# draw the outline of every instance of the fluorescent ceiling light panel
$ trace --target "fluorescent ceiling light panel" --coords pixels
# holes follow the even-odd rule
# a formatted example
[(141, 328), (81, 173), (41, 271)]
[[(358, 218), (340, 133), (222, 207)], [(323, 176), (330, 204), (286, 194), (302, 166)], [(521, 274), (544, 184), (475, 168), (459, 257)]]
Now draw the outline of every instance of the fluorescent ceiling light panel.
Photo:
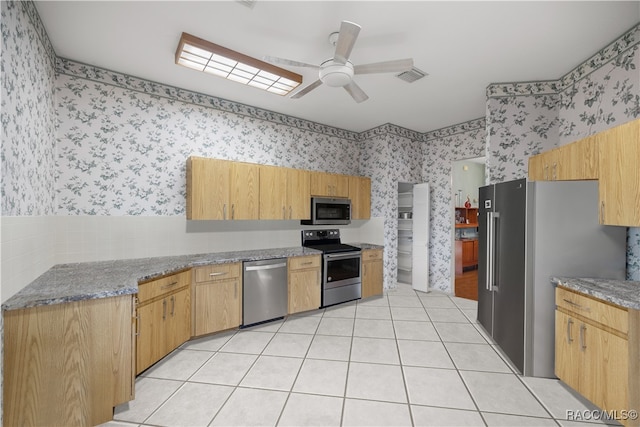
[(287, 70), (242, 54), (199, 38), (186, 33), (182, 33), (175, 57), (176, 64), (204, 72), (281, 95), (286, 95), (302, 83), (302, 76)]

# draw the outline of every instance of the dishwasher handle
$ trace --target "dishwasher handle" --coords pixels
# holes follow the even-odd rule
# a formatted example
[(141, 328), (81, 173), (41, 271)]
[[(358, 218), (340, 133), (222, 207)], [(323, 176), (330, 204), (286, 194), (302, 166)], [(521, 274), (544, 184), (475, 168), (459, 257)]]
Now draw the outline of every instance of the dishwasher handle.
[(247, 266), (243, 269), (246, 271), (256, 271), (267, 270), (286, 267), (287, 266), (286, 262), (283, 262), (283, 263), (254, 266)]

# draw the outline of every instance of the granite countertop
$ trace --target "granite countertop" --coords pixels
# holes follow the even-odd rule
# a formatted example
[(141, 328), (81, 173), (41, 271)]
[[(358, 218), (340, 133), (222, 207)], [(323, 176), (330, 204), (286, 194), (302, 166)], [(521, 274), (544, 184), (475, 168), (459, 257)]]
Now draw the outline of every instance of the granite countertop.
[(322, 254), (317, 250), (300, 247), (185, 255), (122, 260), (77, 263), (55, 265), (2, 304), (2, 310), (13, 310), (45, 305), (51, 305), (81, 300), (103, 298), (138, 293), (138, 282), (151, 279), (190, 268), (203, 265), (227, 263), (275, 258), (292, 257), (316, 254)]
[(640, 282), (636, 281), (615, 280), (611, 279), (585, 278), (551, 277), (551, 283), (557, 286), (561, 286), (611, 303), (626, 308), (640, 310)]
[(383, 249), (384, 247), (385, 246), (373, 244), (357, 242), (357, 243), (350, 242), (346, 244), (348, 244), (359, 248), (363, 250), (376, 249)]

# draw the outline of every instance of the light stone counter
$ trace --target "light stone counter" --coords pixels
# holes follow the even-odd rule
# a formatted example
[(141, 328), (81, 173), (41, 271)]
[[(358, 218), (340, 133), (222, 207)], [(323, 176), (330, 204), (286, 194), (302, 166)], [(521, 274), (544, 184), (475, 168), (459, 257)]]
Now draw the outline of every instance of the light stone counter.
[(630, 281), (606, 279), (586, 278), (551, 277), (551, 284), (558, 286), (558, 285), (583, 294), (589, 295), (595, 298), (626, 308), (640, 310), (640, 282), (636, 281)]

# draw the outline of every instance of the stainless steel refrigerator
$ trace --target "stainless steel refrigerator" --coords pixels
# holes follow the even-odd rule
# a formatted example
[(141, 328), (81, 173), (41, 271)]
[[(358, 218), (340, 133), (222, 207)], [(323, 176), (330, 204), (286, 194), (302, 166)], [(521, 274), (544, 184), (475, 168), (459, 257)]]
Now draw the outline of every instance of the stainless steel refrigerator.
[(626, 264), (626, 228), (598, 225), (598, 181), (573, 181), (529, 182), (522, 179), (483, 187), (479, 191), (479, 214), (478, 321), (519, 371), (526, 376), (554, 378), (555, 290), (549, 280), (553, 276), (586, 277), (624, 279)]

